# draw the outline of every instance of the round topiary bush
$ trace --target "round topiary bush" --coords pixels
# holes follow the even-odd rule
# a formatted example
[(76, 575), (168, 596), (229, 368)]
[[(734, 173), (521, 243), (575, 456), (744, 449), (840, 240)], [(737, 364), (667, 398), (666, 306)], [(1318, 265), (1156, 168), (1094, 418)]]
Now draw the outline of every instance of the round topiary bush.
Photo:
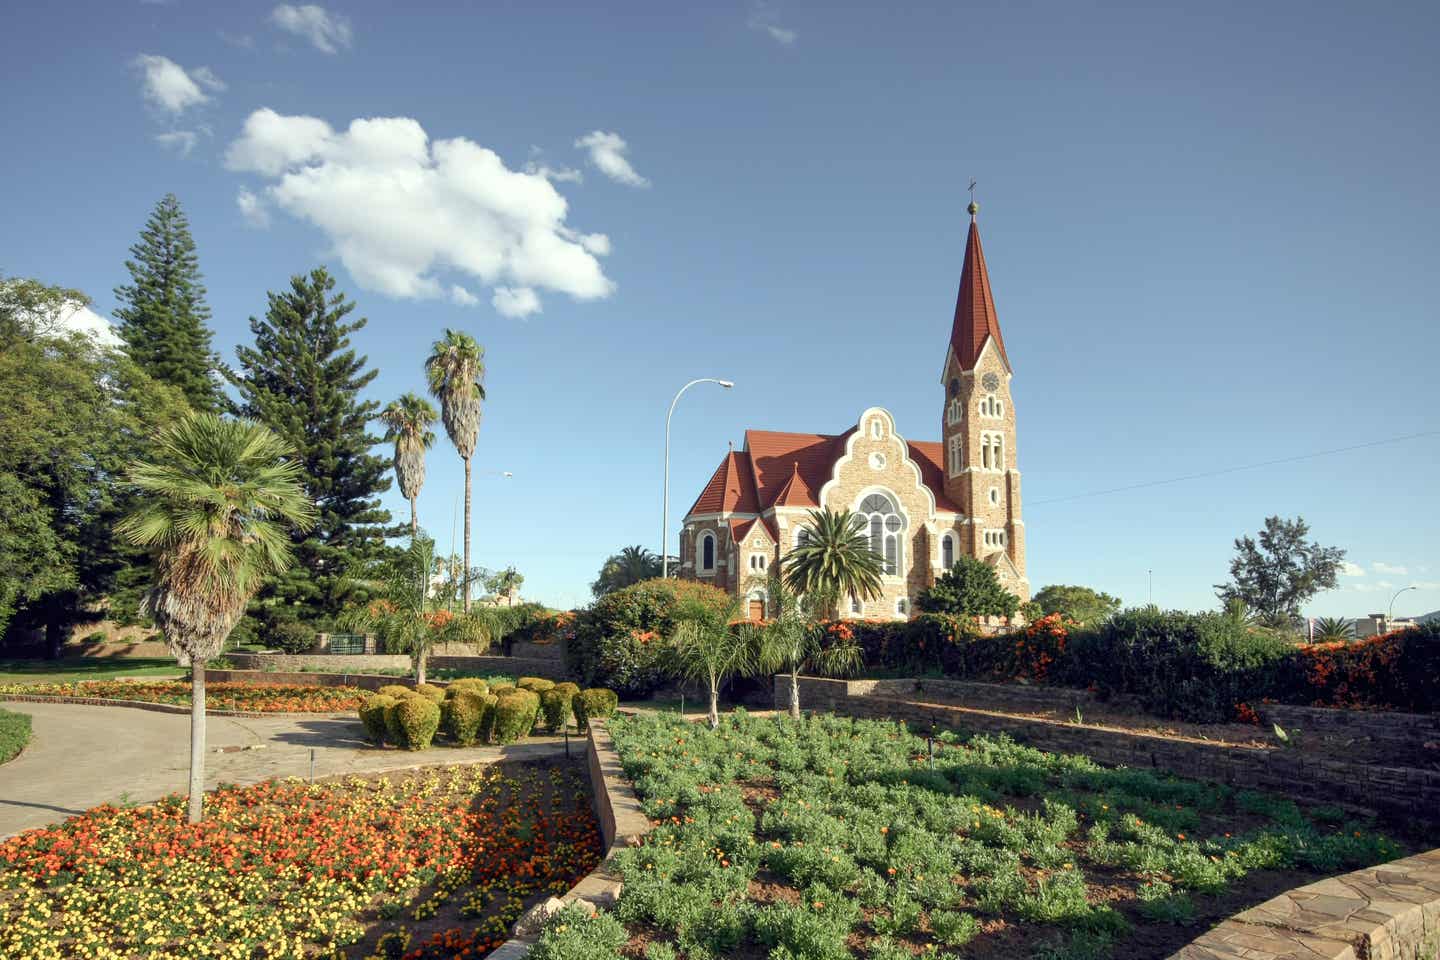
[(414, 696), (408, 689), (404, 696), (394, 697), (392, 703), (385, 705), (383, 713), (387, 740), (394, 745), (403, 746), (405, 742), (405, 738), (398, 711), (400, 704)]
[(311, 650), (315, 645), (316, 631), (311, 627), (297, 620), (280, 620), (273, 623), (266, 632), (265, 643), (278, 648), (288, 654), (302, 654)]
[(531, 691), (517, 690), (498, 697), (495, 709), (495, 718), (492, 736), (494, 742), (503, 744), (515, 742), (530, 732), (534, 725), (540, 704), (539, 697)]
[(548, 679), (536, 677), (522, 677), (517, 680), (516, 686), (521, 689), (525, 689), (538, 694), (555, 687), (556, 685), (554, 681)]
[(485, 711), (484, 694), (462, 690), (448, 700), (444, 706), (446, 734), (457, 744), (467, 746), (475, 742)]
[(568, 691), (572, 697), (578, 695), (582, 689), (578, 685), (572, 682), (566, 681), (565, 682), (557, 683), (553, 689)]
[(478, 694), (484, 694), (489, 692), (489, 685), (487, 681), (481, 678), (470, 677), (451, 681), (445, 688), (447, 696), (453, 696), (462, 691), (468, 691)]
[(554, 733), (562, 731), (569, 723), (572, 713), (572, 704), (575, 695), (568, 690), (556, 686), (539, 694), (546, 732)]
[(427, 698), (438, 705), (445, 699), (445, 689), (428, 683), (416, 685), (413, 692)]
[(478, 696), (482, 705), (482, 712), (476, 735), (477, 741), (483, 743), (492, 742), (495, 723), (497, 716), (497, 709), (498, 697), (489, 693)]
[(488, 692), (497, 696), (502, 696), (513, 692), (518, 688), (513, 684), (506, 683), (491, 686)]
[(399, 699), (410, 695), (414, 692), (412, 688), (408, 686), (396, 684), (388, 684), (380, 687), (376, 693), (387, 695)]
[(386, 709), (396, 703), (396, 697), (378, 693), (366, 699), (359, 709), (359, 717), (366, 730), (367, 737), (378, 745), (383, 745), (387, 738)]
[[(392, 708), (402, 735), (401, 745), (410, 750), (422, 750), (429, 747), (439, 726), (441, 713), (439, 706), (434, 701), (422, 696), (410, 696)], [(387, 728), (389, 714), (387, 712)]]
[(603, 688), (593, 688), (581, 691), (574, 699), (572, 706), (578, 724), (582, 732), (587, 730), (590, 719), (602, 719), (613, 715), (618, 705), (618, 695), (614, 691)]

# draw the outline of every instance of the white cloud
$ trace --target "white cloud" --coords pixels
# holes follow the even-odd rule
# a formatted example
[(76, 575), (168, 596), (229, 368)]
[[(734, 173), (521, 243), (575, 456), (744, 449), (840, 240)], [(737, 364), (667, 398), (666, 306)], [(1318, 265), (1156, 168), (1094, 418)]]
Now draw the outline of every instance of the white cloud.
[(146, 101), (162, 112), (177, 116), (190, 108), (207, 102), (211, 99), (201, 88), (202, 83), (213, 90), (224, 90), (224, 84), (209, 68), (201, 67), (189, 73), (178, 64), (163, 55), (140, 54), (131, 63), (141, 74), (142, 93)]
[(353, 37), (352, 27), (348, 18), (337, 13), (333, 13), (320, 6), (312, 4), (298, 5), (280, 4), (273, 9), (270, 20), (278, 28), (307, 40), (315, 48), (327, 54), (336, 54), (340, 49), (350, 47)]
[(583, 181), (583, 173), (577, 169), (564, 167), (554, 168), (531, 160), (523, 167), (526, 173), (534, 174), (555, 182), (570, 182), (579, 183)]
[(585, 234), (579, 235), (578, 239), (583, 248), (598, 256), (608, 255), (611, 251), (611, 242), (606, 234)]
[(535, 291), (528, 287), (502, 287), (496, 288), (492, 298), (492, 305), (503, 317), (522, 318), (541, 311), (541, 303)]
[(479, 304), (479, 299), (467, 289), (457, 284), (450, 287), (450, 298), (457, 304), (463, 306), (473, 306)]
[(1399, 576), (1405, 576), (1408, 572), (1407, 568), (1403, 566), (1392, 565), (1381, 561), (1376, 561), (1372, 563), (1372, 567), (1377, 574)]
[(1366, 576), (1366, 572), (1363, 567), (1348, 561), (1341, 561), (1340, 574), (1345, 576), (1358, 577)]
[(792, 46), (798, 38), (798, 33), (794, 30), (780, 26), (778, 9), (767, 3), (759, 2), (754, 5), (746, 25), (751, 29), (765, 34), (782, 46)]
[(247, 188), (241, 187), (237, 193), (236, 202), (242, 216), (246, 223), (251, 226), (262, 229), (267, 228), (270, 224), (270, 218), (268, 209), (263, 200)]
[(615, 289), (596, 257), (610, 246), (602, 234), (582, 235), (566, 225), (567, 201), (545, 177), (508, 168), (496, 153), (464, 137), (431, 141), (419, 122), (405, 117), (356, 119), (343, 132), (314, 117), (286, 116), (264, 108), (253, 113), (225, 157), (231, 170), (254, 172), (273, 181), (261, 190), (267, 205), (314, 224), (327, 235), (336, 254), (362, 287), (399, 298), (455, 298), (451, 286), (438, 275), (453, 270), (496, 290), (492, 303), (506, 316), (522, 316), (541, 310), (539, 290), (553, 290), (583, 301), (606, 297)]
[(628, 146), (622, 137), (615, 133), (596, 130), (576, 140), (575, 147), (588, 150), (590, 161), (607, 176), (614, 181), (636, 187), (646, 187), (650, 182), (635, 171), (625, 156)]
[(192, 151), (198, 139), (197, 132), (188, 130), (178, 130), (157, 134), (154, 139), (163, 146), (178, 150), (182, 157), (187, 157)]
[(114, 325), (107, 319), (85, 306), (76, 306), (71, 312), (60, 316), (60, 327), (67, 331), (84, 333), (103, 346), (120, 346), (124, 341), (117, 335)]

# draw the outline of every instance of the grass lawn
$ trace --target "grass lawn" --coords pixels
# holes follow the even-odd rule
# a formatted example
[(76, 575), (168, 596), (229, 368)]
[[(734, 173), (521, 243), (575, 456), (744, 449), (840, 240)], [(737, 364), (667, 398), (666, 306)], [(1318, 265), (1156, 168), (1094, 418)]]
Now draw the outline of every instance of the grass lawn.
[(147, 809), (100, 807), (51, 828), (30, 831), (0, 843), (0, 955), (9, 960), (49, 960), (59, 957), (235, 958), (404, 957), (428, 960), (485, 956), (536, 899), (565, 891), (599, 862), (600, 840), (582, 764), (559, 762), (435, 768), (413, 773), (307, 784), (295, 779), (217, 791), (206, 798), (206, 821), (193, 827), (185, 823), (185, 802), (175, 795)]
[(188, 675), (172, 658), (66, 658), (53, 660), (33, 659), (0, 659), (0, 684), (23, 682), (60, 682), (72, 680), (103, 679), (132, 676), (147, 677), (162, 677)]
[[(932, 767), (926, 741), (895, 723), (820, 716), (798, 723), (735, 712), (714, 732), (666, 713), (614, 718), (608, 726), (649, 817), (662, 823), (641, 846), (619, 854), (625, 887), (616, 912), (625, 936), (590, 954), (596, 959), (697, 957), (909, 960), (923, 957), (1156, 958), (1167, 956), (1218, 919), (1300, 883), (1401, 856), (1405, 850), (1372, 823), (1333, 807), (1302, 808), (1285, 798), (1175, 778), (1145, 770), (1105, 768), (1083, 756), (1049, 754), (999, 738), (942, 736)], [(548, 934), (558, 958), (566, 936), (600, 935), (602, 926)]]

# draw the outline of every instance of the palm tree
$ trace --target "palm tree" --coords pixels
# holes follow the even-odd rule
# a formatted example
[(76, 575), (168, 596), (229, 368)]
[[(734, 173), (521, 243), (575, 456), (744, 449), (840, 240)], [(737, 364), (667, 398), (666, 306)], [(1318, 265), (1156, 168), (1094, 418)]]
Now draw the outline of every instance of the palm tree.
[(435, 444), (436, 436), (431, 428), (439, 416), (429, 402), (413, 393), (408, 392), (384, 408), (378, 417), (387, 427), (385, 441), (394, 443), (394, 468), (401, 491), (410, 502), (412, 538), (418, 535), (417, 498), (425, 478), (424, 453)]
[[(464, 461), (465, 476), (464, 497), (464, 568), (468, 572), (471, 566), (471, 522), (472, 458), (478, 437), (482, 402), (487, 397), (482, 383), (484, 373), (483, 348), (469, 335), (448, 328), (443, 338), (435, 342), (425, 364), (430, 393), (440, 401), (444, 426), (451, 441)], [(467, 574), (462, 584), (462, 610), (468, 613), (470, 598), (470, 578)]]
[(514, 607), (514, 596), (524, 582), (524, 576), (518, 572), (514, 566), (510, 566), (492, 576), (490, 583), (491, 588), (496, 598), (505, 597), (509, 607)]
[(168, 428), (158, 438), (152, 461), (134, 462), (127, 475), (137, 494), (137, 508), (118, 523), (116, 532), (130, 542), (154, 551), (155, 580), (143, 603), (163, 633), (172, 652), (191, 669), (192, 689), (189, 821), (199, 822), (203, 814), (205, 730), (205, 662), (220, 653), (223, 643), (266, 578), (285, 570), (291, 562), (290, 528), (308, 529), (315, 520), (315, 509), (303, 491), (300, 469), (286, 443), (264, 426), (205, 413), (192, 415)]
[(792, 719), (799, 720), (801, 715), (798, 688), (798, 678), (802, 667), (811, 662), (825, 673), (851, 673), (861, 665), (863, 654), (858, 644), (853, 641), (825, 647), (824, 640), (826, 632), (810, 603), (798, 596), (777, 576), (771, 576), (765, 584), (772, 617), (758, 628), (756, 659), (758, 667), (765, 672), (782, 671), (788, 674), (790, 683), (789, 712)]
[(596, 598), (645, 580), (661, 576), (661, 559), (643, 546), (626, 546), (620, 553), (611, 555), (602, 566), (598, 578), (591, 585), (592, 592)]
[(785, 584), (798, 595), (813, 598), (817, 609), (829, 617), (839, 617), (839, 599), (878, 599), (882, 594), (883, 559), (872, 549), (861, 519), (849, 510), (834, 511), (827, 509), (809, 511), (806, 529), (807, 540), (784, 555)]
[[(430, 649), (441, 630), (437, 628), (436, 612), (430, 600), (429, 574), (434, 564), (434, 541), (421, 533), (412, 537), (407, 549), (381, 562), (376, 571), (379, 597), (362, 607), (354, 608), (341, 616), (341, 625), (359, 632), (374, 632), (382, 639), (386, 652), (409, 654), (417, 685), (426, 683), (426, 665)], [(448, 618), (453, 615), (445, 611), (440, 618)]]
[(1324, 642), (1347, 641), (1354, 638), (1354, 629), (1353, 624), (1349, 619), (1332, 617), (1319, 617), (1314, 622), (1314, 640)]
[(718, 691), (721, 684), (732, 674), (744, 672), (753, 666), (754, 639), (751, 624), (737, 624), (741, 607), (741, 599), (727, 597), (723, 604), (710, 599), (692, 598), (680, 602), (675, 609), (674, 653), (681, 675), (688, 679), (703, 680), (708, 684), (709, 698), (708, 721), (712, 729), (719, 727)]

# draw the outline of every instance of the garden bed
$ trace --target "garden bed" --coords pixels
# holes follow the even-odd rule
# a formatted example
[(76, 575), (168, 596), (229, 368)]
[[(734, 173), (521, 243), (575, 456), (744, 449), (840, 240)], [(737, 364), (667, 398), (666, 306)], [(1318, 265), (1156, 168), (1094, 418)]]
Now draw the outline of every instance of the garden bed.
[(738, 713), (715, 733), (665, 714), (611, 720), (617, 750), (649, 816), (661, 822), (642, 847), (618, 854), (625, 885), (618, 909), (630, 939), (620, 954), (640, 958), (649, 942), (702, 947), (736, 960), (779, 955), (832, 960), (861, 956), (900, 960), (933, 948), (963, 957), (1164, 957), (1218, 920), (1300, 883), (1400, 856), (1409, 844), (1434, 839), (1397, 833), (1332, 806), (1300, 807), (1285, 798), (1125, 768), (1107, 769), (1082, 756), (1043, 753), (1000, 738), (941, 736), (932, 768), (927, 742), (894, 723), (824, 716), (799, 724)]
[(566, 891), (597, 864), (602, 846), (583, 766), (578, 760), (433, 768), (397, 776), (350, 777), (313, 784), (292, 780), (219, 790), (207, 797), (205, 823), (188, 826), (183, 798), (174, 796), (146, 808), (101, 807), (50, 828), (25, 832), (0, 844), (0, 955), (10, 960), (42, 960), (62, 956), (289, 958), (373, 954), (414, 958), (481, 957), (505, 939), (512, 924), (535, 900)]
[[(355, 710), (364, 700), (369, 691), (353, 687), (280, 685), (232, 682), (208, 684), (206, 690), (206, 712), (254, 714), (283, 713), (333, 713)], [(89, 703), (148, 704), (188, 707), (191, 701), (190, 681), (111, 680), (0, 685), (0, 698), (53, 700)]]

